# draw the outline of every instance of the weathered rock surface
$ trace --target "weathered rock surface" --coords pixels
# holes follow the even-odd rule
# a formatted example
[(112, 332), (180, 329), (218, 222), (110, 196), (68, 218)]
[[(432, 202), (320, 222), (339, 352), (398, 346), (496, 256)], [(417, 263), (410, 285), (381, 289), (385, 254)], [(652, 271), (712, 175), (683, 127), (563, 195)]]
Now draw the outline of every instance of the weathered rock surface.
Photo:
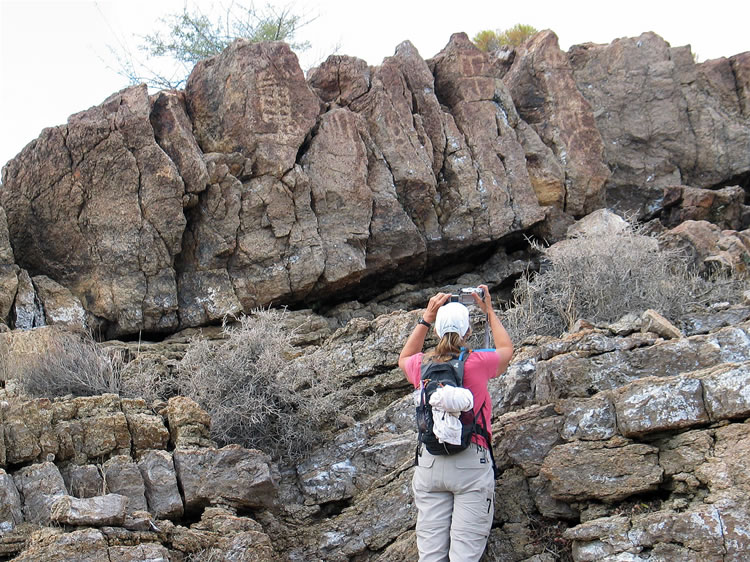
[(80, 300), (91, 316), (91, 328), (102, 322), (113, 333), (130, 333), (140, 330), (164, 331), (178, 327), (176, 288), (173, 261), (180, 249), (185, 220), (182, 209), (184, 185), (173, 163), (156, 143), (149, 119), (150, 105), (145, 86), (127, 88), (112, 96), (101, 105), (71, 116), (66, 125), (47, 129), (3, 169), (3, 187), (0, 200), (7, 214), (10, 235), (18, 263), (34, 275), (43, 274), (66, 287)]
[(506, 84), (521, 118), (534, 128), (546, 145), (551, 147), (556, 157), (563, 163), (565, 174), (564, 181), (555, 189), (540, 189), (535, 185), (540, 205), (555, 205), (573, 215), (582, 216), (602, 206), (604, 199), (604, 185), (610, 174), (604, 159), (604, 143), (595, 123), (593, 111), (590, 104), (578, 90), (567, 55), (559, 47), (556, 35), (550, 31), (542, 31), (517, 49), (510, 69), (503, 79)]
[(66, 495), (56, 498), (50, 507), (50, 518), (52, 522), (75, 526), (118, 526), (123, 524), (125, 520), (128, 497), (116, 494), (108, 494), (81, 499)]
[(740, 99), (745, 97), (732, 70), (732, 60), (723, 58), (696, 64), (688, 47), (671, 48), (663, 39), (652, 33), (645, 33), (638, 37), (619, 39), (608, 45), (583, 44), (572, 47), (568, 55), (578, 89), (594, 109), (595, 123), (604, 141), (606, 161), (613, 174), (607, 185), (607, 204), (614, 207), (629, 191), (651, 186), (687, 185), (704, 188), (716, 186), (750, 171), (750, 163), (746, 157), (750, 136), (748, 117), (743, 111)]
[(27, 271), (22, 269), (18, 275), (18, 284), (13, 307), (13, 326), (17, 329), (27, 330), (46, 325), (45, 315), (41, 303), (38, 298), (30, 276)]
[(68, 289), (44, 275), (40, 275), (32, 278), (33, 283), (39, 303), (44, 312), (45, 325), (60, 325), (71, 329), (86, 330), (85, 311), (79, 299), (73, 295)]
[(174, 465), (181, 487), (186, 510), (193, 510), (214, 503), (240, 508), (249, 508), (267, 506), (273, 503), (277, 487), (276, 478), (269, 464), (270, 460), (265, 454), (259, 451), (245, 449), (236, 445), (230, 445), (220, 449), (177, 449), (174, 453)]
[(12, 475), (19, 492), (23, 495), (23, 514), (26, 521), (44, 525), (50, 523), (50, 509), (56, 499), (67, 494), (64, 481), (56, 465), (50, 462), (23, 467)]
[(22, 503), (20, 495), (13, 479), (5, 470), (0, 469), (0, 535), (11, 531), (17, 526), (24, 521), (22, 509)]
[[(749, 262), (747, 187), (749, 60), (747, 54), (695, 65), (687, 48), (672, 49), (654, 34), (561, 52), (553, 34), (544, 32), (502, 59), (481, 53), (461, 33), (428, 62), (406, 41), (377, 68), (350, 57), (331, 57), (304, 80), (295, 56), (286, 45), (236, 43), (221, 55), (198, 65), (185, 92), (162, 92), (149, 98), (141, 87), (127, 89), (43, 134), (4, 169), (0, 201), (0, 332), (53, 322), (78, 299), (74, 318), (105, 335), (163, 332), (213, 323), (259, 305), (324, 301), (314, 310), (296, 310), (285, 318), (302, 361), (322, 354), (327, 375), (349, 391), (329, 429), (334, 436), (298, 465), (275, 464), (262, 452), (213, 443), (208, 414), (184, 396), (153, 404), (112, 396), (28, 401), (4, 368), (3, 353), (26, 353), (45, 340), (45, 329), (0, 334), (0, 555), (25, 560), (173, 560), (207, 558), (247, 560), (413, 560), (415, 512), (410, 485), (415, 438), (411, 389), (397, 367), (398, 353), (420, 314), (416, 311), (438, 287), (452, 289), (488, 281), (493, 288), (540, 264), (518, 242), (529, 231), (552, 242), (571, 237), (557, 251), (574, 248), (576, 234), (626, 227), (616, 214), (596, 208), (607, 203), (651, 220), (652, 242), (687, 250), (698, 270), (730, 269), (743, 274)], [(564, 338), (535, 337), (519, 348), (507, 374), (492, 381), (494, 450), (503, 473), (497, 481), (495, 521), (484, 559), (547, 562), (567, 547), (574, 560), (741, 560), (750, 547), (749, 425), (750, 311), (747, 302), (719, 304), (671, 326), (657, 311), (634, 314), (608, 326), (578, 322)], [(130, 359), (131, 374), (155, 360), (153, 376), (167, 379), (193, 330), (156, 344), (111, 342)], [(370, 415), (351, 414), (366, 400)], [(73, 525), (100, 526), (66, 533)], [(53, 519), (66, 529), (44, 528)], [(587, 213), (567, 234), (573, 218)]]
[(563, 54), (553, 32), (541, 32), (506, 59), (482, 54), (463, 33), (454, 35), (444, 50), (426, 62), (407, 40), (377, 68), (351, 57), (333, 56), (304, 78), (295, 55), (284, 43), (235, 43), (220, 55), (196, 65), (184, 92), (161, 92), (150, 98), (140, 86), (123, 90), (96, 107), (72, 116), (66, 125), (48, 129), (5, 167), (0, 202), (8, 217), (8, 244), (0, 226), (0, 320), (26, 329), (38, 324), (38, 309), (17, 268), (65, 287), (84, 308), (87, 326), (110, 336), (169, 331), (220, 322), (224, 317), (265, 305), (342, 299), (361, 289), (383, 289), (397, 281), (413, 280), (462, 254), (464, 271), (492, 245), (502, 245), (546, 219), (538, 232), (554, 240), (555, 224), (608, 204), (647, 218), (659, 216), (669, 228), (686, 219), (712, 220), (722, 228), (746, 229), (750, 213), (743, 199), (742, 179), (748, 172), (747, 55), (694, 64), (687, 48), (671, 48), (653, 33), (603, 46), (583, 45)]
[(144, 511), (148, 509), (146, 498), (146, 490), (143, 477), (137, 464), (127, 455), (118, 455), (112, 457), (104, 463), (102, 468), (108, 492), (128, 499), (127, 506), (128, 512), (139, 511)]
[(152, 450), (143, 454), (138, 461), (138, 467), (141, 473), (145, 489), (145, 495), (149, 511), (158, 519), (170, 518), (179, 518), (183, 513), (183, 504), (179, 489), (172, 457), (169, 453), (163, 450)]
[(595, 443), (579, 441), (555, 447), (545, 459), (540, 473), (550, 481), (550, 494), (557, 499), (572, 501), (596, 498), (606, 502), (611, 502), (656, 489), (662, 478), (663, 471), (658, 463), (658, 449), (644, 444), (631, 443), (621, 439), (615, 439), (608, 441)]

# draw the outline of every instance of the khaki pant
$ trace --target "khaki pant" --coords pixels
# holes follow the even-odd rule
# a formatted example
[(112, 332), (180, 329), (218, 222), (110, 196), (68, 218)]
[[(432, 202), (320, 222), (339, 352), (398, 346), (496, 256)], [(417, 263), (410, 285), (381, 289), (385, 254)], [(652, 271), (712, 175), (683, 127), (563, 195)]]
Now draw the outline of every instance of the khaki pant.
[(420, 562), (465, 562), (478, 561), (483, 554), (490, 531), (494, 512), (494, 492), (495, 482), (489, 452), (485, 449), (472, 444), (466, 450), (454, 455), (433, 456), (423, 447), (412, 481), (415, 501), (418, 511), (416, 531)]

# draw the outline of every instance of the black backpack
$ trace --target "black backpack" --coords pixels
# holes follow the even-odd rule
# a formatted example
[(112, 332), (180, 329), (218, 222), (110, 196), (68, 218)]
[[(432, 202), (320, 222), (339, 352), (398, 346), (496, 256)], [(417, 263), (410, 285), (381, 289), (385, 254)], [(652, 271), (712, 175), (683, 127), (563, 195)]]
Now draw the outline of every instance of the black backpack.
[(419, 436), (416, 455), (420, 455), (422, 445), (426, 448), (428, 452), (434, 455), (449, 455), (458, 453), (469, 447), (473, 435), (477, 434), (483, 437), (488, 445), (493, 467), (496, 472), (490, 437), (485, 427), (477, 422), (476, 414), (472, 411), (470, 421), (469, 414), (464, 413), (459, 417), (462, 425), (461, 445), (441, 443), (433, 432), (433, 411), (429, 401), (433, 393), (442, 386), (462, 387), (463, 383), (465, 362), (470, 352), (462, 349), (460, 356), (445, 362), (431, 362), (423, 363), (421, 367), (421, 388), (419, 404), (416, 408), (416, 417)]

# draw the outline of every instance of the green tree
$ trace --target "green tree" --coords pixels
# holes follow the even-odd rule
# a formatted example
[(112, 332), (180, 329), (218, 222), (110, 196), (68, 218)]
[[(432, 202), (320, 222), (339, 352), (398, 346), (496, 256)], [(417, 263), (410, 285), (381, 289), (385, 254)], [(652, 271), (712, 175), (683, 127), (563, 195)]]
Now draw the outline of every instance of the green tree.
[(169, 15), (159, 20), (163, 28), (141, 37), (138, 48), (143, 57), (134, 56), (130, 50), (124, 47), (118, 50), (111, 48), (117, 58), (119, 66), (118, 73), (128, 79), (131, 84), (145, 83), (154, 88), (174, 89), (184, 85), (191, 70), (197, 62), (220, 53), (236, 39), (243, 38), (254, 42), (279, 40), (288, 42), (294, 50), (304, 50), (310, 47), (308, 42), (294, 41), (297, 31), (312, 20), (293, 12), (290, 5), (279, 7), (268, 4), (261, 8), (233, 2), (219, 14), (215, 12), (206, 14), (196, 6), (191, 8), (186, 4), (181, 13)]
[(492, 52), (501, 48), (506, 47), (514, 48), (519, 46), (527, 39), (539, 31), (533, 26), (519, 23), (505, 30), (484, 30), (477, 33), (472, 40), (479, 49), (486, 52)]

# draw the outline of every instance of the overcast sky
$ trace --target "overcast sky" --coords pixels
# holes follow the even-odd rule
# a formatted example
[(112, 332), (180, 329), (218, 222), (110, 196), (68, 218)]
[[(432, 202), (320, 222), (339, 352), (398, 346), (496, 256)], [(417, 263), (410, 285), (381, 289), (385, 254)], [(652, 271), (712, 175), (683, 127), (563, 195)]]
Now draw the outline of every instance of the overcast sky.
[[(700, 61), (750, 51), (750, 3), (746, 0), (646, 0), (609, 1), (585, 0), (376, 0), (368, 3), (360, 0), (295, 0), (293, 11), (317, 18), (301, 30), (298, 39), (310, 41), (311, 49), (299, 55), (303, 70), (313, 66), (337, 49), (339, 54), (358, 56), (374, 66), (390, 55), (401, 41), (409, 39), (426, 59), (440, 51), (453, 32), (464, 31), (471, 37), (482, 29), (505, 29), (519, 22), (556, 31), (563, 49), (582, 42), (608, 43), (619, 37), (636, 36), (645, 31), (655, 31), (673, 46), (690, 44)], [(71, 114), (95, 105), (128, 84), (114, 69), (118, 65), (109, 50), (127, 45), (134, 50), (139, 36), (154, 31), (162, 15), (180, 12), (186, 0), (0, 0), (0, 166), (13, 157), (29, 142), (37, 137), (43, 128), (64, 123)], [(231, 0), (199, 1), (201, 8), (208, 11), (212, 4), (227, 4)]]

